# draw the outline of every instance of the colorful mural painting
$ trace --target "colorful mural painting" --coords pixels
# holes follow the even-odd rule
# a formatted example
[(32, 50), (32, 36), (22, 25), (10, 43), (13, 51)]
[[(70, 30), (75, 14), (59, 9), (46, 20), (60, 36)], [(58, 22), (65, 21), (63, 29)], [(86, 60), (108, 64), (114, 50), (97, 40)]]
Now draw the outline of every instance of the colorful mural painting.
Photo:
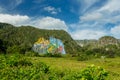
[(33, 48), (34, 51), (40, 53), (55, 53), (53, 54), (58, 53), (65, 54), (66, 52), (65, 51), (63, 42), (59, 39), (58, 39), (51, 37), (50, 36), (49, 40), (45, 40), (45, 39), (41, 37), (42, 38), (39, 38), (37, 42), (34, 43)]

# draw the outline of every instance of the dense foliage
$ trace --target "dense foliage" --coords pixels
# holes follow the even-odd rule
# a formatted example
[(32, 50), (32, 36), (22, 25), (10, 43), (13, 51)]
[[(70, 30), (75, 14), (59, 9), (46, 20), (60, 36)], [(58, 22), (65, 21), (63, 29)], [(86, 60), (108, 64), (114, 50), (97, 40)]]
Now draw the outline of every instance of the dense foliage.
[(89, 66), (86, 68), (82, 70), (76, 71), (72, 71), (72, 72), (68, 70), (64, 71), (60, 71), (57, 69), (53, 69), (49, 66), (42, 62), (31, 62), (33, 61), (29, 59), (31, 58), (25, 57), (23, 55), (15, 54), (13, 55), (0, 55), (0, 79), (3, 80), (106, 80), (107, 76), (108, 76), (108, 72), (104, 70), (104, 69), (100, 67), (96, 67), (93, 65)]
[(114, 58), (112, 57), (120, 56), (120, 44), (119, 40), (111, 36), (104, 36), (102, 37), (98, 40), (80, 40), (82, 41), (77, 40), (76, 42), (80, 45), (82, 45), (81, 51), (82, 50), (84, 54), (84, 56), (82, 53), (83, 56), (80, 55), (81, 60), (88, 59), (88, 55), (90, 59), (91, 54), (93, 58), (94, 57), (99, 57), (104, 56)]
[[(2, 46), (4, 43), (4, 47), (6, 47), (6, 51), (8, 51), (7, 53), (14, 53), (12, 52), (11, 52), (12, 50), (11, 51), (9, 50), (14, 48), (16, 50), (21, 53), (25, 53), (27, 51), (31, 50), (32, 47), (35, 41), (36, 42), (39, 39), (37, 38), (44, 37), (46, 39), (47, 39), (51, 36), (52, 36), (61, 40), (62, 40), (63, 44), (64, 42), (66, 52), (71, 54), (75, 54), (75, 53), (80, 51), (80, 46), (78, 45), (77, 44), (71, 37), (68, 33), (62, 30), (48, 30), (38, 29), (34, 27), (28, 26), (15, 27), (15, 26), (8, 24), (4, 23), (0, 23), (0, 41), (4, 42), (3, 43), (3, 44), (0, 43)], [(1, 47), (0, 45), (0, 49), (1, 51)]]

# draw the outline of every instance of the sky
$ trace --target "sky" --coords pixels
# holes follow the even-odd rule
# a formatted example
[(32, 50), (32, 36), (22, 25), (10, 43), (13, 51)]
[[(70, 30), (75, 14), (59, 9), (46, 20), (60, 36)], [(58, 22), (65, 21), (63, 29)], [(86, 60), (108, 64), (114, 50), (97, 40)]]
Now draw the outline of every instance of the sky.
[(28, 25), (36, 27), (42, 29), (49, 29), (54, 30), (52, 29), (60, 30), (64, 30), (68, 32), (71, 36), (72, 38), (77, 40), (90, 39), (98, 39), (103, 36), (113, 36), (116, 38), (120, 39), (120, 4), (119, 6), (120, 0), (0, 0), (0, 22), (7, 23), (9, 23), (18, 27), (23, 25), (26, 26)]

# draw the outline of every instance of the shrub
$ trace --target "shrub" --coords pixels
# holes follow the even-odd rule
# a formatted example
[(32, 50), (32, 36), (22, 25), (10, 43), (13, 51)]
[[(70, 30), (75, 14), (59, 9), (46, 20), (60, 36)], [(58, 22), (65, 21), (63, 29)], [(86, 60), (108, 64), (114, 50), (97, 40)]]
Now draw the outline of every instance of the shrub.
[(32, 64), (32, 62), (28, 59), (24, 57), (22, 57), (24, 56), (19, 54), (15, 54), (13, 55), (9, 55), (5, 56), (6, 65), (12, 67), (25, 66), (31, 66)]
[(48, 53), (43, 56), (47, 57), (62, 57), (62, 54), (60, 53)]
[(79, 71), (78, 69), (78, 71), (64, 70), (64, 71), (62, 70), (50, 68), (51, 67), (42, 62), (33, 62), (32, 64), (32, 60), (31, 62), (30, 58), (23, 57), (23, 55), (13, 54), (15, 55), (0, 55), (0, 79), (3, 80), (17, 80), (15, 79), (20, 80), (105, 80), (107, 78), (108, 74), (108, 72), (104, 69), (100, 67), (97, 67), (93, 65), (89, 66), (88, 67), (84, 69)]
[(11, 46), (13, 47), (8, 47), (6, 53), (10, 54), (19, 53), (20, 52), (20, 48), (17, 46)]
[(14, 55), (0, 55), (0, 64), (1, 62), (0, 67), (0, 79), (3, 80), (17, 80), (15, 79), (20, 80), (46, 80), (48, 78), (47, 75), (49, 71), (49, 66), (48, 66), (44, 63), (41, 62), (33, 64), (28, 58), (22, 56)]
[(85, 54), (83, 54), (77, 57), (78, 62), (79, 61), (83, 61), (88, 60), (90, 59), (90, 55), (88, 56)]
[(98, 67), (93, 66), (95, 65), (90, 65), (92, 66), (89, 66), (81, 71), (81, 75), (83, 79), (88, 80), (106, 80), (107, 75), (108, 77), (108, 72), (104, 69), (98, 66)]
[(35, 56), (39, 56), (39, 54), (35, 52), (31, 51), (27, 51), (25, 54), (25, 56), (34, 57)]
[(49, 66), (42, 62), (40, 62), (35, 65), (37, 70), (43, 71), (44, 73), (48, 73), (49, 71)]
[(70, 74), (64, 77), (65, 80), (106, 80), (108, 75), (108, 72), (104, 69), (100, 67), (97, 67), (93, 65), (92, 65), (88, 66), (88, 67), (84, 69), (79, 72), (72, 72), (72, 74)]
[(18, 61), (14, 63), (14, 66), (31, 66), (32, 64), (32, 62), (25, 58), (23, 58)]

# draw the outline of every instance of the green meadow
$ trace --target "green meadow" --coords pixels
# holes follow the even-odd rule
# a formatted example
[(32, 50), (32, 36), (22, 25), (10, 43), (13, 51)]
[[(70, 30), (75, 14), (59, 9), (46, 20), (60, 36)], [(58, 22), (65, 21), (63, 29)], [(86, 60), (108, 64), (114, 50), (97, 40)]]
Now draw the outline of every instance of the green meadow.
[(0, 55), (0, 80), (36, 80), (120, 80), (120, 57), (112, 58), (95, 58), (88, 60), (82, 61), (78, 61), (77, 57), (69, 57), (65, 56), (59, 57), (37, 57), (35, 56), (31, 57), (23, 55), (17, 54), (7, 55), (3, 54), (5, 55)]
[(45, 63), (51, 66), (51, 68), (56, 69), (63, 71), (68, 70), (74, 71), (78, 71), (85, 68), (89, 65), (93, 65), (94, 64), (96, 66), (100, 66), (107, 70), (109, 73), (109, 80), (120, 80), (120, 57), (114, 58), (110, 58), (100, 59), (102, 58), (93, 59), (85, 61), (77, 61), (76, 57), (70, 58), (58, 58), (44, 57), (35, 57), (31, 58), (31, 59), (36, 62), (40, 61)]

